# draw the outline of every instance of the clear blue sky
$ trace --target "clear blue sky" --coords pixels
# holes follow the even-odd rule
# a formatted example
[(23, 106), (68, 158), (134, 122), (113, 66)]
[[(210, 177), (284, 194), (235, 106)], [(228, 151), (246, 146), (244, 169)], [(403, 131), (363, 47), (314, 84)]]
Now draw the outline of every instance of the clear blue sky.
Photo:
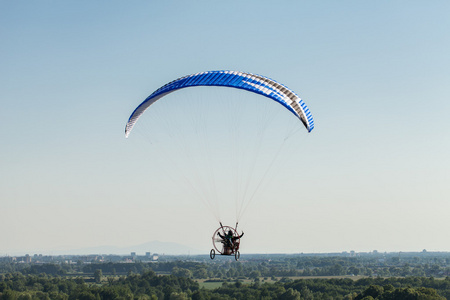
[(315, 118), (316, 128), (302, 143), (308, 142), (300, 157), (293, 157), (292, 167), (284, 170), (283, 181), (275, 182), (256, 203), (258, 208), (248, 212), (241, 225), (246, 233), (244, 252), (286, 252), (371, 251), (450, 250), (448, 235), (450, 203), (450, 143), (449, 139), (450, 49), (450, 3), (445, 1), (134, 1), (0, 1), (0, 119), (2, 129), (0, 180), (0, 254), (68, 249), (105, 245), (126, 246), (157, 240), (181, 243), (207, 252), (216, 223), (200, 201), (170, 187), (170, 181), (149, 171), (155, 162), (138, 145), (139, 138), (125, 140), (123, 132), (125, 123), (133, 109), (156, 88), (180, 76), (207, 70), (230, 69), (265, 75), (285, 84), (304, 98)]

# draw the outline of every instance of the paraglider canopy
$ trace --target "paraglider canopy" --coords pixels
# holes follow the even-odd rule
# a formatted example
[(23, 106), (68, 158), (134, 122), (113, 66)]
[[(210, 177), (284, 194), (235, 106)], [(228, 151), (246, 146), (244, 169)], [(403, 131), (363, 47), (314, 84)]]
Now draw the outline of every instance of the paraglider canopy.
[(139, 118), (149, 106), (166, 95), (180, 89), (189, 87), (202, 86), (219, 86), (236, 88), (245, 90), (265, 96), (283, 105), (296, 116), (300, 119), (309, 133), (314, 127), (314, 122), (311, 114), (305, 103), (291, 90), (279, 83), (266, 77), (249, 73), (233, 71), (208, 71), (185, 76), (177, 79), (165, 85), (158, 89), (145, 99), (134, 111), (131, 115), (126, 125), (125, 132), (125, 136), (128, 137), (132, 129)]

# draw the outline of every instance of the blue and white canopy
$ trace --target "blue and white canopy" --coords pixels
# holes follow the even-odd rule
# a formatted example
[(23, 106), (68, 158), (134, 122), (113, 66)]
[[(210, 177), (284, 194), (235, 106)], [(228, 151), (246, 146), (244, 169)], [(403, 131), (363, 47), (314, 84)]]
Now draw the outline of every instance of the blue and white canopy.
[(177, 79), (165, 85), (158, 89), (145, 99), (134, 111), (131, 115), (126, 125), (125, 132), (127, 138), (133, 127), (139, 118), (149, 106), (166, 95), (170, 93), (183, 88), (199, 86), (219, 86), (236, 88), (245, 90), (259, 94), (278, 102), (284, 106), (300, 119), (309, 133), (314, 127), (314, 123), (313, 118), (306, 104), (291, 90), (279, 83), (266, 77), (249, 73), (233, 71), (208, 71), (185, 76)]

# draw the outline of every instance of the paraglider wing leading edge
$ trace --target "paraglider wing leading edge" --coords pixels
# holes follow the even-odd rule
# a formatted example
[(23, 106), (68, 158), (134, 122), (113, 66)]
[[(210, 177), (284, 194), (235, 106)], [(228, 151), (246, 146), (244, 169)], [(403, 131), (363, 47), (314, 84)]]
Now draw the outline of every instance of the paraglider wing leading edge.
[(260, 94), (280, 103), (300, 119), (309, 133), (314, 127), (314, 120), (307, 106), (294, 92), (283, 85), (273, 80), (263, 76), (248, 73), (233, 71), (208, 71), (185, 76), (177, 79), (165, 85), (158, 89), (145, 99), (132, 113), (126, 125), (125, 132), (125, 137), (128, 137), (133, 127), (139, 118), (149, 106), (166, 95), (170, 93), (183, 88), (199, 86), (219, 86), (237, 88)]

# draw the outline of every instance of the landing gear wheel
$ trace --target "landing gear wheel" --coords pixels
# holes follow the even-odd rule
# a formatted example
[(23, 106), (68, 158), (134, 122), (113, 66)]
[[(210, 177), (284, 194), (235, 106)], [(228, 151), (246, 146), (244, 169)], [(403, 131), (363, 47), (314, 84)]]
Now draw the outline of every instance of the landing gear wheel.
[(210, 254), (210, 258), (213, 259), (215, 258), (215, 250), (213, 249), (211, 249)]
[(237, 250), (235, 253), (235, 260), (238, 261), (240, 257), (240, 252)]

